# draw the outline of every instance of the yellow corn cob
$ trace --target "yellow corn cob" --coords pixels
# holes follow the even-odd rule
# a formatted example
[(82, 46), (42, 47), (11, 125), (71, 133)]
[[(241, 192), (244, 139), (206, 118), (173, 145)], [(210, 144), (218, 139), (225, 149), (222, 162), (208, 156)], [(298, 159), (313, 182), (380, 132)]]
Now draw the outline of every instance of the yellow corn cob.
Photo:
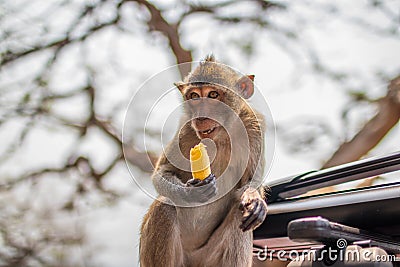
[(210, 163), (206, 148), (206, 146), (202, 143), (200, 143), (194, 147), (190, 150), (190, 158), (192, 174), (193, 178), (203, 180), (208, 177), (211, 173), (210, 167)]

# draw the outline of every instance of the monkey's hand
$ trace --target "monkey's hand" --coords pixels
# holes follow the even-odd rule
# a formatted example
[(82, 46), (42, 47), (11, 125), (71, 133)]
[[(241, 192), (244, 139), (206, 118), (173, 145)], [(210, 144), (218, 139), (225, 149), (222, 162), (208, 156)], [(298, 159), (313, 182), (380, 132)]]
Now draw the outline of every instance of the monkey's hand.
[(185, 197), (188, 202), (194, 202), (203, 203), (207, 201), (213, 197), (217, 194), (216, 180), (215, 175), (211, 174), (204, 180), (196, 179), (191, 179), (187, 181), (186, 186), (186, 197)]
[(241, 202), (239, 206), (240, 210), (241, 210), (243, 215), (241, 225), (238, 227), (244, 232), (249, 230), (253, 230), (256, 228), (265, 220), (267, 212), (267, 206), (265, 202), (257, 190), (253, 188), (247, 188), (241, 197)]

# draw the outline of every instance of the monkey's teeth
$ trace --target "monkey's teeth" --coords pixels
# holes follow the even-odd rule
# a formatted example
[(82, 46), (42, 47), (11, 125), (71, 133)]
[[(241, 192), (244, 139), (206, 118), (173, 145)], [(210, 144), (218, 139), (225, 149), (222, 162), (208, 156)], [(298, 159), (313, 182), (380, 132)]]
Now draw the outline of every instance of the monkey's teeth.
[(201, 132), (204, 134), (209, 134), (216, 128), (214, 128), (204, 131)]

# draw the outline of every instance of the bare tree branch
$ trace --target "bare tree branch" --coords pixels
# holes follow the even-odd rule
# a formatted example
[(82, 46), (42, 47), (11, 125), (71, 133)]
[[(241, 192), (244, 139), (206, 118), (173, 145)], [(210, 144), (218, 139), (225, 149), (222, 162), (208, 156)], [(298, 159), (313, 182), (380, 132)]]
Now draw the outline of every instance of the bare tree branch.
[(400, 118), (400, 75), (390, 82), (388, 89), (387, 95), (379, 100), (378, 101), (378, 110), (376, 115), (369, 121), (365, 125), (354, 137), (353, 139), (348, 142), (343, 143), (327, 162), (321, 168), (326, 168), (338, 165), (357, 160), (365, 155), (381, 141), (384, 137), (398, 122)]
[[(167, 37), (171, 49), (176, 58), (178, 64), (189, 62), (193, 61), (191, 51), (183, 48), (181, 44), (180, 35), (178, 32), (178, 25), (167, 22), (162, 15), (160, 10), (155, 6), (148, 1), (144, 0), (130, 0), (138, 3), (143, 6), (147, 8), (151, 16), (150, 20), (147, 22), (149, 27), (149, 31), (156, 31), (160, 32)], [(179, 66), (181, 77), (185, 77), (190, 71), (190, 64), (184, 64)]]
[(115, 17), (108, 21), (97, 24), (89, 28), (86, 33), (80, 36), (75, 38), (71, 38), (70, 34), (80, 22), (82, 20), (93, 10), (93, 6), (87, 6), (78, 18), (73, 24), (72, 22), (71, 28), (66, 32), (65, 36), (59, 39), (43, 44), (36, 45), (29, 49), (21, 51), (13, 52), (15, 51), (5, 51), (1, 58), (0, 64), (0, 68), (5, 66), (10, 63), (22, 58), (28, 55), (49, 49), (55, 49), (55, 55), (64, 47), (67, 45), (83, 41), (94, 33), (107, 27), (112, 26), (118, 24), (120, 17), (119, 11), (116, 13)]

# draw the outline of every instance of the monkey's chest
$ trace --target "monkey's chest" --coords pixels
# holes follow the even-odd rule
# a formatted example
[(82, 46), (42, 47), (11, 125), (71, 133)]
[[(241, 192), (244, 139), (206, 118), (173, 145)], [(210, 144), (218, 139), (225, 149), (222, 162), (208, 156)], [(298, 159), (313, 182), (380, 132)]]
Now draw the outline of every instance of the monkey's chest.
[(190, 208), (177, 208), (177, 212), (179, 227), (181, 234), (181, 240), (184, 248), (190, 250), (198, 248), (205, 244), (209, 238), (218, 227), (224, 219), (229, 211), (232, 200), (228, 199), (231, 196), (226, 196), (221, 199), (209, 204), (202, 206)]

